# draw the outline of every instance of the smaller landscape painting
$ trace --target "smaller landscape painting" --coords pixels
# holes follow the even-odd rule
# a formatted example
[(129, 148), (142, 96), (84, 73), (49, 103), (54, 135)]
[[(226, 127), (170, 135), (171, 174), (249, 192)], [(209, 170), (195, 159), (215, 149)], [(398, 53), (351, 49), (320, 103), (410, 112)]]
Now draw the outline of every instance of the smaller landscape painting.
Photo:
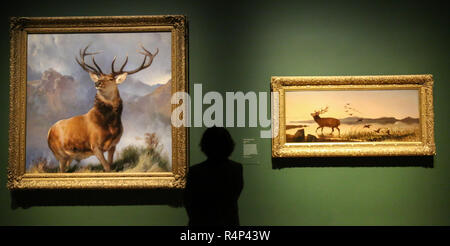
[(394, 90), (290, 90), (285, 92), (286, 134), (286, 143), (315, 142), (420, 142), (419, 101), (419, 93), (417, 89), (402, 89)]

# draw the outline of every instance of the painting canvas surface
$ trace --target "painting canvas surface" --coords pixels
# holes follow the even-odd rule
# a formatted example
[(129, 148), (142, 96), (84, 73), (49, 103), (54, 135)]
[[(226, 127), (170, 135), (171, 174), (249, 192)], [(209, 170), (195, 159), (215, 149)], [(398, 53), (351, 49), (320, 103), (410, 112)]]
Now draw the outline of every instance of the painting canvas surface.
[(314, 142), (413, 142), (420, 141), (419, 108), (419, 93), (417, 89), (398, 89), (393, 90), (287, 90), (285, 95), (286, 131), (286, 143)]
[[(151, 52), (159, 51), (150, 67), (139, 72), (128, 76), (124, 82), (117, 86), (123, 103), (122, 117), (123, 133), (117, 145), (111, 170), (113, 172), (163, 172), (172, 170), (172, 144), (170, 119), (171, 107), (170, 101), (172, 72), (171, 49), (171, 32), (143, 32), (141, 33), (86, 33), (64, 34), (29, 34), (27, 42), (27, 88), (26, 141), (26, 173), (42, 173), (57, 172), (59, 165), (48, 145), (47, 140), (49, 128), (57, 121), (86, 113), (93, 107), (96, 89), (88, 73), (78, 65), (74, 57), (79, 57), (80, 50), (89, 45), (89, 50), (102, 52), (94, 56), (97, 63), (107, 74), (111, 69), (111, 63), (116, 56), (116, 69), (120, 68), (128, 55), (127, 69), (133, 69), (140, 66), (144, 57), (139, 52), (141, 45)], [(102, 166), (95, 156), (80, 160), (73, 160), (67, 172), (103, 172)], [(90, 57), (86, 62), (92, 65)]]

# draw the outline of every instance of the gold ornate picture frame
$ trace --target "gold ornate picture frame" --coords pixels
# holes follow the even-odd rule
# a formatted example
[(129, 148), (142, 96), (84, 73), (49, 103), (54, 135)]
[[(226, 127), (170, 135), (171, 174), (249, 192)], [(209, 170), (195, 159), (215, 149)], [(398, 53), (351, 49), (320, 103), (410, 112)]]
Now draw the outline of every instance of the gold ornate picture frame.
[[(41, 18), (11, 17), (10, 40), (10, 95), (8, 188), (12, 190), (21, 189), (147, 189), (158, 188), (177, 189), (184, 188), (188, 166), (188, 129), (184, 127), (175, 127), (170, 124), (170, 114), (177, 105), (170, 104), (170, 96), (176, 92), (188, 92), (187, 63), (187, 22), (185, 16), (167, 16), (65, 17), (45, 17)], [(104, 86), (102, 79), (111, 78), (118, 84), (126, 78), (124, 83), (117, 86), (121, 96), (116, 101), (120, 101), (120, 112), (123, 104), (122, 122), (124, 130), (120, 133), (120, 126), (116, 127), (116, 134), (110, 125), (103, 127), (109, 137), (103, 137), (102, 147), (92, 147), (107, 153), (113, 144), (128, 143), (127, 152), (118, 148), (113, 156), (115, 162), (109, 162), (111, 169), (106, 165), (76, 164), (77, 156), (65, 157), (57, 157), (58, 150), (51, 149), (50, 137), (59, 141), (61, 134), (53, 136), (54, 132), (68, 133), (65, 127), (46, 130), (44, 140), (41, 133), (52, 124), (57, 125), (55, 121), (65, 119), (59, 115), (75, 118), (76, 114), (66, 113), (76, 108), (85, 113), (94, 107), (99, 99), (95, 91)], [(161, 133), (151, 121), (143, 121), (141, 125), (130, 125), (132, 120), (148, 111), (155, 110), (145, 119), (157, 119), (164, 123), (157, 123), (164, 129)], [(124, 39), (133, 44), (133, 49), (128, 54), (122, 46)], [(70, 151), (88, 151), (79, 149), (84, 141), (78, 141), (79, 145), (73, 144)], [(60, 54), (69, 43), (76, 49), (67, 53)], [(102, 109), (119, 109), (108, 101)], [(129, 132), (145, 127), (148, 123), (150, 129), (143, 130), (133, 135)], [(119, 54), (94, 52), (105, 48), (107, 52), (113, 50)], [(45, 53), (49, 43), (54, 46), (54, 51)], [(88, 94), (87, 101), (79, 100), (79, 104), (91, 106), (79, 106), (75, 98), (84, 99)], [(52, 64), (50, 68), (42, 68), (43, 63)], [(76, 93), (71, 92), (79, 83), (80, 87)], [(82, 127), (73, 131), (75, 135), (82, 131)], [(113, 59), (117, 70), (121, 63), (120, 71), (115, 73)], [(150, 71), (146, 78), (141, 71)], [(100, 68), (107, 71), (112, 66), (111, 73), (103, 72)], [(134, 152), (133, 162), (128, 161)], [(86, 95), (80, 92), (82, 86)], [(131, 80), (133, 87), (126, 83)], [(90, 39), (92, 43), (83, 43)], [(88, 57), (85, 65), (84, 56)], [(34, 138), (34, 134), (41, 136)], [(154, 153), (159, 154), (156, 159)], [(97, 62), (93, 59), (94, 54)]]
[(298, 77), (275, 76), (271, 78), (271, 91), (279, 94), (272, 106), (273, 117), (275, 121), (272, 143), (272, 158), (297, 157), (353, 157), (388, 156), (426, 156), (435, 155), (433, 105), (433, 80), (432, 75), (396, 75), (392, 76), (332, 76)]

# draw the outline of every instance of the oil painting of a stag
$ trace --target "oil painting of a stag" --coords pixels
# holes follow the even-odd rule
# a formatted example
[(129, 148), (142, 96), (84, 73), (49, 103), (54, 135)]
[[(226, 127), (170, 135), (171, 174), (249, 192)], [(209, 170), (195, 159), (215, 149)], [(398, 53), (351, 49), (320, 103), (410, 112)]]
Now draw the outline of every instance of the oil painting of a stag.
[(27, 113), (26, 170), (30, 173), (72, 172), (166, 172), (171, 170), (171, 127), (170, 123), (171, 69), (171, 32), (152, 32), (150, 33), (124, 33), (32, 34), (28, 36), (27, 97)]

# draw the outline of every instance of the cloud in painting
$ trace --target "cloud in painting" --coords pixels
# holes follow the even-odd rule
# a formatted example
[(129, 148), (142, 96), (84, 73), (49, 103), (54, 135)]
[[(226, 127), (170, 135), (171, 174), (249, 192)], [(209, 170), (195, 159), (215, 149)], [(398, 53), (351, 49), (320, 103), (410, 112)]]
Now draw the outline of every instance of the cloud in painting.
[[(63, 74), (74, 76), (76, 78), (80, 77), (84, 72), (75, 61), (75, 57), (79, 55), (79, 50), (90, 44), (89, 51), (103, 51), (94, 57), (104, 72), (109, 73), (111, 70), (111, 63), (114, 57), (117, 56), (116, 65), (118, 70), (128, 54), (129, 60), (126, 69), (133, 69), (137, 67), (142, 63), (144, 56), (138, 53), (141, 44), (152, 53), (159, 49), (159, 53), (155, 58), (151, 67), (138, 73), (132, 75), (132, 77), (150, 85), (167, 82), (171, 77), (171, 32), (155, 32), (151, 33), (110, 33), (56, 34), (32, 34), (28, 35), (28, 62), (29, 70), (39, 73), (42, 73), (51, 68)], [(87, 57), (86, 62), (93, 62)]]

